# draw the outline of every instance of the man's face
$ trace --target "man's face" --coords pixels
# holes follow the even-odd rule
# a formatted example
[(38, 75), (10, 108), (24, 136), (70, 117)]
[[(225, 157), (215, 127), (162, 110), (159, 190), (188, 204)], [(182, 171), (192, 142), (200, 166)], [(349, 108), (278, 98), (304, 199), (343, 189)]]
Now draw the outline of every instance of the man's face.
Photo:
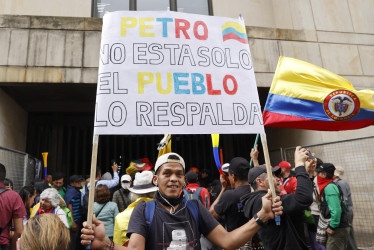
[[(273, 179), (275, 191), (277, 194), (281, 192), (280, 184), (279, 179), (279, 178), (274, 175), (276, 174), (273, 174)], [(270, 188), (269, 182), (268, 180), (268, 176), (266, 173), (266, 177), (264, 181), (264, 185), (266, 189), (266, 190)]]
[(52, 205), (49, 199), (48, 198), (44, 198), (40, 200), (40, 206), (43, 211), (47, 211), (51, 209), (52, 207)]
[(63, 185), (63, 178), (57, 180), (54, 180), (52, 183), (53, 187), (57, 190), (60, 190)]
[(13, 190), (13, 186), (10, 184), (4, 187), (7, 189), (12, 190)]
[(73, 187), (77, 188), (81, 188), (82, 186), (81, 182), (72, 182), (69, 184)]
[(288, 176), (290, 172), (289, 170), (282, 167), (281, 170), (281, 176), (284, 178)]
[(184, 169), (183, 168), (179, 163), (166, 163), (160, 167), (158, 175), (157, 176), (157, 182), (159, 189), (160, 193), (169, 198), (177, 198), (181, 192), (183, 187), (185, 183)]
[(47, 175), (47, 182), (50, 184), (52, 184), (52, 175)]
[(204, 171), (201, 175), (202, 178), (207, 178), (208, 176), (209, 175), (205, 172)]

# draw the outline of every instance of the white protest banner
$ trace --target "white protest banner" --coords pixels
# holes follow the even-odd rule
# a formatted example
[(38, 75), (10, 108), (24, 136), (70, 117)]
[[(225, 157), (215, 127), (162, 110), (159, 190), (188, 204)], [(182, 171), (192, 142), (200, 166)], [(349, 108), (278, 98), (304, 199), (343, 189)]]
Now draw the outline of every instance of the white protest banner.
[(264, 132), (255, 77), (244, 24), (243, 20), (228, 18), (207, 16), (166, 11), (162, 12), (146, 11), (142, 12), (128, 11), (122, 11), (106, 14), (103, 19), (103, 23), (97, 91), (94, 134), (203, 134), (260, 133)]

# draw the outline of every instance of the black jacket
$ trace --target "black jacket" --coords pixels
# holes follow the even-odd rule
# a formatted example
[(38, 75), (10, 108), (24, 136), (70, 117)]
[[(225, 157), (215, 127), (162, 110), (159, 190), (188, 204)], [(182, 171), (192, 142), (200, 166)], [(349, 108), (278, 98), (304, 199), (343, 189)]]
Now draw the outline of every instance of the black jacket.
[[(274, 220), (270, 220), (267, 224), (258, 231), (258, 235), (261, 239), (266, 250), (300, 250), (304, 249), (307, 250), (308, 248), (305, 242), (303, 221), (304, 211), (306, 209), (310, 206), (313, 201), (313, 185), (304, 167), (300, 165), (295, 172), (297, 180), (297, 186), (295, 194), (288, 194), (281, 196), (281, 198), (283, 209), (283, 214), (281, 217), (281, 222), (280, 227), (276, 225)], [(244, 213), (247, 218), (252, 218), (254, 214), (261, 210), (262, 204), (261, 199), (268, 191), (260, 190), (245, 195), (241, 197), (241, 200), (244, 205)]]

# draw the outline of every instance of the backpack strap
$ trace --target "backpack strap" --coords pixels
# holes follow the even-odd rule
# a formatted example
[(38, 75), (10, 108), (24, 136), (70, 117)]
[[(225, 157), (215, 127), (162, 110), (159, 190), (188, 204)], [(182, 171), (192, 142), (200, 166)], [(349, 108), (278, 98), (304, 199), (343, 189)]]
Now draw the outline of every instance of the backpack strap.
[(154, 215), (155, 211), (155, 205), (156, 205), (154, 200), (152, 200), (147, 202), (146, 201), (145, 208), (145, 218), (147, 225), (148, 228), (147, 233), (147, 237), (148, 237), (153, 220)]
[(4, 192), (8, 191), (10, 189), (0, 188), (0, 194), (2, 194)]
[(98, 212), (98, 213), (94, 215), (97, 217), (98, 217), (101, 212), (108, 202), (106, 202), (101, 208)]
[(186, 206), (192, 214), (198, 226), (199, 229), (199, 210), (197, 202), (199, 201), (194, 200), (190, 201), (184, 200), (183, 201), (186, 205)]
[(124, 197), (124, 192), (123, 194), (122, 189), (119, 189), (119, 193), (122, 199), (124, 207), (125, 205), (126, 207), (126, 203)]

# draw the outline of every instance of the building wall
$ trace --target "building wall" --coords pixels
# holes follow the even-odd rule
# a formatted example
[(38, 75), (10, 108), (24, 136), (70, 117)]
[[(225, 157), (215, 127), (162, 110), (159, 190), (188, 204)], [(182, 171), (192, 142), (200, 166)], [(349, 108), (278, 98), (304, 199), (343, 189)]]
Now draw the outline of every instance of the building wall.
[(20, 151), (25, 151), (26, 147), (27, 126), (28, 116), (27, 112), (2, 90), (0, 88), (0, 146)]
[(91, 17), (91, 4), (92, 0), (28, 0), (0, 0), (0, 14), (9, 15), (27, 15), (50, 16), (80, 17)]

